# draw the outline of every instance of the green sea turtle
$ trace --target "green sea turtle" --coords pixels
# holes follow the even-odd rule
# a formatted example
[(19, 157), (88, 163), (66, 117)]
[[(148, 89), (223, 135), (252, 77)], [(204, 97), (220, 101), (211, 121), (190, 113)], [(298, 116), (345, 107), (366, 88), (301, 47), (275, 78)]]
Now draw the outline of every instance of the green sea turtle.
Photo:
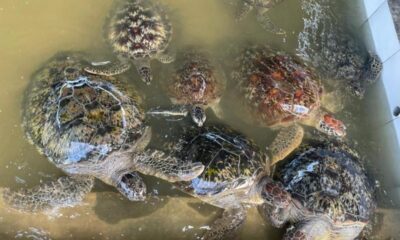
[(60, 178), (56, 181), (44, 184), (32, 189), (25, 189), (17, 191), (6, 190), (2, 192), (6, 202), (13, 207), (25, 211), (38, 211), (76, 204), (92, 189), (95, 177), (115, 187), (128, 199), (133, 201), (144, 200), (146, 191), (146, 187), (138, 172), (159, 177), (168, 181), (183, 181), (192, 179), (201, 173), (204, 167), (200, 164), (182, 164), (160, 151), (145, 149), (151, 138), (151, 129), (144, 124), (144, 115), (139, 105), (139, 100), (134, 90), (124, 87), (116, 78), (89, 74), (82, 69), (90, 63), (82, 53), (64, 52), (53, 57), (40, 69), (33, 75), (31, 85), (26, 95), (23, 117), (23, 125), (29, 140), (56, 166), (68, 175)]
[(110, 18), (106, 25), (106, 39), (113, 51), (119, 58), (117, 62), (107, 64), (93, 63), (92, 66), (88, 66), (84, 69), (89, 73), (109, 76), (122, 73), (128, 70), (131, 65), (130, 60), (136, 67), (138, 72), (142, 79), (146, 84), (150, 84), (152, 77), (150, 63), (150, 59), (157, 59), (163, 63), (169, 63), (174, 61), (174, 57), (166, 53), (167, 48), (171, 40), (172, 34), (172, 26), (165, 12), (161, 6), (151, 1), (141, 0), (129, 0), (127, 1), (118, 1), (116, 9), (113, 10)]
[(257, 19), (263, 28), (268, 31), (273, 33), (282, 35), (286, 34), (285, 30), (282, 29), (274, 24), (270, 19), (267, 14), (268, 11), (280, 3), (284, 1), (285, 0), (239, 0), (238, 7), (236, 15), (236, 18), (238, 21), (244, 18), (252, 9), (256, 9), (257, 11)]
[[(247, 120), (262, 126), (273, 127), (271, 128), (285, 127), (299, 123), (314, 127), (324, 133), (338, 137), (344, 137), (346, 133), (346, 127), (341, 121), (334, 118), (330, 111), (321, 106), (324, 94), (322, 86), (317, 75), (308, 67), (295, 57), (284, 53), (274, 51), (267, 46), (255, 46), (246, 47), (236, 59), (233, 66), (232, 77), (233, 81), (237, 84), (237, 90), (240, 94), (243, 110), (248, 113), (249, 118)], [(340, 99), (333, 99), (333, 103), (324, 101), (324, 106), (329, 106), (330, 110), (335, 111), (336, 105), (340, 103)], [(276, 158), (272, 159), (272, 163), (283, 159), (289, 152), (279, 150), (281, 154), (275, 154)], [(293, 146), (287, 149), (291, 150), (301, 143), (301, 138), (299, 140), (286, 143)], [(303, 130), (298, 126), (299, 135), (303, 135)], [(286, 131), (284, 128), (280, 131)]]
[(220, 114), (219, 103), (226, 85), (226, 80), (220, 65), (214, 62), (209, 54), (201, 50), (193, 48), (188, 48), (179, 53), (177, 59), (174, 64), (176, 68), (171, 72), (165, 74), (166, 78), (163, 82), (163, 87), (172, 102), (178, 110), (163, 110), (157, 109), (149, 111), (148, 114), (155, 115), (180, 115), (185, 116), (190, 113), (191, 118), (199, 127), (203, 126), (206, 119), (205, 109), (211, 108), (218, 117)]
[(266, 203), (258, 207), (259, 212), (271, 223), (279, 228), (289, 221), (292, 225), (286, 232), (284, 239), (297, 240), (341, 239), (352, 240), (356, 238), (367, 224), (375, 209), (374, 188), (363, 167), (357, 154), (347, 147), (330, 143), (315, 143), (302, 148), (282, 165), (277, 168), (274, 180), (265, 177), (262, 196)]
[[(184, 131), (182, 135), (177, 137), (173, 136), (172, 147), (167, 147), (175, 152), (174, 156), (187, 164), (192, 163), (202, 163), (205, 167), (203, 173), (193, 180), (184, 182), (176, 182), (175, 185), (181, 190), (205, 202), (225, 210), (222, 216), (210, 225), (210, 230), (206, 232), (203, 239), (220, 239), (228, 236), (234, 233), (244, 222), (246, 218), (246, 207), (265, 203), (261, 194), (264, 188), (260, 180), (269, 174), (270, 163), (268, 154), (274, 155), (273, 151), (269, 152), (263, 151), (248, 138), (236, 131), (226, 126), (207, 126), (200, 128), (193, 126)], [(287, 135), (280, 135), (280, 139), (273, 141), (269, 149), (281, 149), (287, 147), (284, 142), (298, 137), (297, 132), (293, 127), (289, 127), (290, 131), (286, 131)], [(177, 144), (175, 139), (179, 139)]]
[(359, 98), (363, 98), (367, 87), (378, 80), (383, 68), (382, 61), (378, 55), (368, 51), (365, 45), (362, 41), (352, 34), (353, 30), (345, 27), (350, 24), (341, 20), (345, 18), (336, 14), (335, 8), (337, 3), (334, 1), (304, 0), (302, 3), (302, 8), (305, 13), (304, 22), (304, 28), (299, 35), (299, 45), (297, 50), (299, 55), (304, 59), (310, 62), (319, 71), (321, 76), (328, 79), (331, 84), (339, 91), (345, 91), (354, 96)]

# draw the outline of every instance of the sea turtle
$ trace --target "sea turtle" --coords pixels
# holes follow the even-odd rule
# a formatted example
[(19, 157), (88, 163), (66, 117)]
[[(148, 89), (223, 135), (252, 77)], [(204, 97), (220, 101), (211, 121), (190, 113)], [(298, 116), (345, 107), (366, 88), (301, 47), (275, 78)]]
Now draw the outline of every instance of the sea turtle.
[(265, 30), (279, 35), (285, 35), (286, 31), (275, 25), (268, 16), (267, 13), (270, 9), (274, 7), (280, 3), (284, 1), (285, 0), (238, 0), (238, 8), (236, 14), (236, 20), (239, 21), (242, 19), (254, 8), (257, 10), (257, 19), (258, 21)]
[(302, 148), (286, 162), (276, 169), (274, 180), (266, 178), (262, 195), (266, 203), (257, 207), (259, 211), (273, 226), (280, 227), (289, 221), (293, 224), (285, 234), (284, 239), (293, 240), (342, 239), (351, 240), (356, 238), (367, 224), (375, 208), (374, 188), (363, 167), (357, 154), (348, 147), (338, 144), (320, 142), (310, 144)]
[(143, 0), (124, 0), (117, 2), (117, 8), (113, 10), (110, 18), (106, 25), (106, 38), (114, 53), (118, 56), (119, 60), (114, 63), (93, 63), (92, 66), (88, 66), (84, 69), (89, 73), (109, 76), (124, 72), (130, 68), (131, 64), (128, 60), (132, 60), (138, 72), (142, 79), (146, 84), (150, 84), (152, 77), (150, 66), (150, 59), (157, 59), (163, 63), (169, 63), (174, 61), (174, 57), (165, 52), (171, 40), (172, 32), (172, 26), (163, 8), (159, 5), (151, 1)]
[(170, 181), (190, 180), (200, 174), (204, 167), (200, 164), (182, 164), (160, 151), (145, 149), (150, 140), (152, 130), (144, 124), (144, 115), (140, 107), (136, 93), (131, 89), (124, 87), (116, 78), (89, 74), (82, 69), (89, 63), (83, 53), (71, 52), (64, 52), (56, 55), (33, 75), (31, 84), (26, 95), (23, 118), (23, 125), (29, 140), (56, 166), (65, 172), (68, 176), (61, 177), (56, 181), (27, 190), (13, 191), (7, 190), (3, 191), (3, 198), (13, 207), (21, 210), (32, 211), (48, 210), (52, 208), (75, 204), (83, 199), (93, 186), (94, 178), (98, 178), (104, 182), (117, 188), (124, 196), (133, 201), (144, 200), (146, 191), (146, 187), (138, 172), (155, 176)]
[[(205, 167), (203, 173), (198, 177), (190, 181), (182, 182), (176, 182), (175, 185), (181, 190), (205, 202), (225, 210), (221, 218), (212, 223), (209, 231), (206, 232), (203, 239), (219, 239), (231, 234), (244, 223), (246, 216), (246, 207), (265, 203), (262, 198), (261, 192), (264, 188), (261, 181), (265, 175), (269, 175), (270, 164), (268, 154), (274, 154), (274, 152), (269, 153), (262, 150), (249, 139), (240, 133), (226, 126), (213, 125), (200, 128), (192, 126), (184, 131), (181, 136), (170, 136), (174, 139), (179, 139), (177, 144), (175, 140), (171, 142), (174, 156), (186, 163), (202, 163)], [(282, 143), (292, 138), (298, 138), (296, 131), (292, 128), (287, 128), (292, 130), (292, 135), (288, 134), (282, 137), (278, 141), (274, 141), (269, 149), (276, 149), (283, 148)]]
[[(267, 46), (255, 45), (244, 49), (240, 56), (236, 59), (232, 73), (232, 79), (237, 85), (237, 89), (242, 100), (244, 111), (248, 112), (249, 119), (248, 120), (260, 125), (274, 128), (282, 126), (286, 126), (300, 123), (311, 126), (329, 135), (332, 135), (340, 138), (345, 136), (346, 132), (346, 126), (339, 120), (335, 119), (330, 112), (321, 107), (321, 102), (323, 94), (323, 89), (317, 75), (308, 67), (295, 57), (284, 53), (274, 51)], [(295, 148), (302, 142), (300, 137), (300, 141), (288, 143), (291, 147), (275, 155), (276, 159), (272, 159), (273, 163), (282, 159), (294, 148)], [(335, 104), (329, 102), (331, 111), (335, 111)], [(299, 134), (303, 135), (302, 129), (298, 126)], [(335, 103), (339, 103), (341, 99), (334, 99)]]
[(211, 108), (217, 116), (220, 116), (219, 102), (226, 84), (226, 80), (222, 70), (219, 65), (211, 60), (211, 56), (204, 51), (190, 47), (181, 52), (178, 56), (175, 62), (175, 68), (172, 72), (165, 74), (166, 78), (163, 82), (163, 87), (173, 104), (177, 106), (178, 111), (170, 110), (162, 110), (158, 109), (149, 111), (148, 114), (155, 115), (181, 115), (186, 116), (189, 112), (192, 119), (199, 127), (203, 126), (206, 119), (205, 108)]
[(362, 99), (368, 86), (377, 81), (383, 68), (382, 61), (378, 55), (367, 50), (365, 45), (356, 37), (351, 34), (352, 29), (347, 29), (348, 24), (340, 20), (344, 17), (339, 17), (334, 9), (336, 1), (303, 0), (302, 7), (305, 13), (304, 22), (304, 28), (299, 35), (298, 55), (310, 62), (319, 71), (321, 76), (328, 79), (331, 84), (339, 91), (346, 91), (352, 95)]

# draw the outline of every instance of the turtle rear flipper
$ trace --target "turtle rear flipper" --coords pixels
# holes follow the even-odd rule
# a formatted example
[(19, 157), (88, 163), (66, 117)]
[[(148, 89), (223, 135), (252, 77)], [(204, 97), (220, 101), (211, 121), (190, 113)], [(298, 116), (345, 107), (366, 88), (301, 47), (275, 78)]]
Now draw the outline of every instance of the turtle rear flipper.
[(69, 207), (79, 204), (91, 190), (94, 184), (94, 177), (85, 177), (81, 176), (77, 177), (64, 176), (55, 181), (45, 183), (30, 189), (22, 189), (17, 191), (13, 191), (9, 189), (4, 189), (2, 192), (2, 198), (9, 206), (17, 210), (25, 212), (33, 212), (50, 211), (58, 208)]
[(246, 219), (246, 214), (245, 210), (241, 207), (237, 207), (239, 208), (234, 208), (226, 209), (223, 214), (223, 216), (212, 223), (210, 227), (211, 229), (207, 232), (204, 235), (202, 239), (206, 240), (223, 239), (224, 239), (236, 232), (236, 230), (242, 226)]
[(84, 68), (85, 71), (91, 74), (106, 76), (111, 76), (118, 75), (127, 71), (130, 69), (131, 64), (125, 61), (123, 61), (117, 60), (116, 62), (101, 64), (92, 63), (92, 65)]
[(182, 162), (168, 155), (163, 152), (155, 150), (149, 150), (142, 153), (138, 153), (134, 155), (134, 159), (135, 169), (140, 172), (147, 175), (151, 175), (162, 179), (170, 182), (185, 181), (189, 181), (197, 177), (202, 173), (204, 169), (204, 165), (200, 163)]

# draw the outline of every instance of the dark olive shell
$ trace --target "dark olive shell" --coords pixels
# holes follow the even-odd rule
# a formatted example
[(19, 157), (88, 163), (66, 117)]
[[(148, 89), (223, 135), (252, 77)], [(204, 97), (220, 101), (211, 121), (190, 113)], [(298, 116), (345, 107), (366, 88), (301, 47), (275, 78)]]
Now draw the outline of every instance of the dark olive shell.
[(57, 164), (75, 163), (84, 160), (101, 160), (111, 152), (127, 146), (141, 136), (143, 132), (143, 113), (138, 107), (134, 92), (122, 86), (115, 78), (88, 74), (83, 69), (88, 63), (82, 54), (69, 52), (57, 54), (46, 63), (37, 72), (33, 74), (31, 84), (27, 92), (24, 103), (23, 123), (28, 137), (50, 160)]
[(185, 161), (200, 162), (206, 166), (203, 173), (197, 178), (190, 182), (180, 183), (179, 185), (183, 190), (195, 195), (209, 195), (216, 194), (222, 191), (236, 187), (251, 178), (256, 176), (260, 171), (265, 171), (267, 164), (267, 158), (253, 142), (241, 134), (233, 130), (223, 127), (216, 126), (203, 128), (193, 127), (184, 134), (179, 143), (177, 149), (178, 156)]
[(325, 143), (320, 143), (308, 146), (301, 149), (291, 158), (286, 161), (289, 161), (277, 169), (276, 176), (276, 180), (282, 182), (286, 190), (290, 192), (293, 198), (297, 199), (307, 209), (317, 214), (326, 214), (335, 221), (343, 221), (347, 220), (358, 221), (367, 221), (375, 208), (374, 188), (363, 167), (358, 156), (347, 147), (340, 147), (337, 145)]

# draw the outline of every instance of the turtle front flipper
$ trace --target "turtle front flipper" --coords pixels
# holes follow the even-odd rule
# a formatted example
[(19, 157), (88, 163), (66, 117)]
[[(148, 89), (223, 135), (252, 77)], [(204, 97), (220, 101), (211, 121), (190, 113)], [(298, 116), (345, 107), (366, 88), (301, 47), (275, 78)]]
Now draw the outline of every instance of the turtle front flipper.
[(135, 169), (140, 172), (147, 175), (151, 175), (162, 179), (170, 182), (185, 181), (189, 181), (197, 177), (202, 173), (204, 169), (204, 165), (198, 162), (195, 163), (178, 161), (177, 159), (170, 156), (161, 151), (155, 150), (148, 150), (141, 153), (134, 153), (134, 160)]
[(271, 144), (269, 148), (271, 156), (271, 165), (275, 165), (277, 162), (282, 160), (301, 144), (304, 135), (304, 131), (302, 127), (296, 124), (285, 128), (281, 130)]
[(240, 0), (242, 1), (239, 1), (237, 10), (235, 14), (235, 17), (236, 21), (240, 21), (241, 20), (246, 16), (247, 16), (249, 12), (253, 9), (253, 6), (252, 6), (244, 0)]
[(147, 111), (146, 115), (153, 117), (161, 117), (171, 121), (180, 120), (188, 116), (190, 108), (188, 106), (184, 105), (180, 105), (176, 106), (175, 104), (175, 106), (169, 109), (153, 108), (148, 111)]
[(165, 53), (161, 53), (159, 54), (158, 54), (156, 58), (162, 63), (167, 64), (174, 62), (176, 57), (174, 57), (176, 56), (171, 54)]
[(257, 19), (261, 25), (265, 30), (273, 33), (279, 35), (286, 35), (286, 31), (274, 24), (271, 20), (267, 14), (268, 8), (262, 8), (257, 11)]
[(112, 76), (120, 74), (125, 72), (130, 69), (131, 64), (129, 63), (130, 62), (117, 60), (118, 61), (112, 62), (105, 62), (97, 63), (93, 62), (91, 65), (84, 68), (85, 71), (91, 74), (106, 76)]
[[(325, 240), (333, 239), (337, 239), (333, 233), (332, 225), (329, 220), (322, 217), (319, 218), (317, 217), (305, 222), (301, 222), (297, 224), (297, 225), (293, 227), (288, 229), (283, 238), (285, 240), (314, 240), (327, 239)], [(359, 231), (356, 235), (352, 235), (344, 237), (338, 239), (355, 239), (360, 232)]]
[(223, 239), (231, 239), (228, 237), (233, 234), (242, 226), (245, 221), (247, 215), (245, 209), (242, 207), (238, 207), (236, 208), (230, 208), (225, 210), (222, 217), (213, 222), (210, 227), (210, 230), (205, 233), (202, 239), (206, 240)]
[(77, 177), (64, 176), (55, 181), (45, 183), (30, 189), (22, 189), (17, 191), (13, 191), (9, 189), (4, 189), (2, 192), (2, 198), (10, 207), (23, 212), (35, 212), (50, 211), (58, 208), (67, 207), (71, 207), (80, 203), (91, 190), (94, 184), (94, 177), (85, 177), (81, 176)]
[(143, 82), (147, 84), (148, 85), (150, 85), (152, 80), (152, 76), (150, 63), (150, 59), (148, 58), (138, 58), (133, 61), (135, 66), (136, 66), (137, 71), (141, 78)]

